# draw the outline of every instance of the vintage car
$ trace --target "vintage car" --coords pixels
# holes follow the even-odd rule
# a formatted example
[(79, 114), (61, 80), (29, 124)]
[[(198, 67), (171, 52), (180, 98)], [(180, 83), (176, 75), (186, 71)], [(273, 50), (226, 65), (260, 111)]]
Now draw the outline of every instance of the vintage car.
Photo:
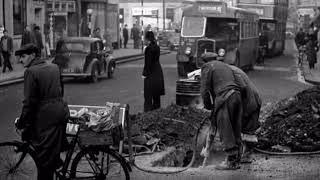
[(172, 50), (176, 49), (179, 45), (179, 33), (174, 30), (167, 30), (165, 31), (159, 32), (158, 37), (159, 46), (167, 47), (171, 50)]
[(83, 37), (69, 37), (57, 42), (55, 57), (52, 63), (58, 64), (62, 72), (62, 77), (84, 77), (88, 78), (93, 82), (97, 82), (99, 77), (107, 76), (108, 78), (112, 78), (115, 70), (116, 64), (114, 59), (109, 48), (106, 49), (103, 44), (102, 40), (97, 38)]

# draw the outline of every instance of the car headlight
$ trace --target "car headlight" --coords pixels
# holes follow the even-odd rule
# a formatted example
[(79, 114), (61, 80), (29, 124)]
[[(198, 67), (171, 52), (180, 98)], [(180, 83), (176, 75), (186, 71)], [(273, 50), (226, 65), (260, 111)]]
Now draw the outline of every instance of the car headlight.
[(189, 47), (188, 46), (185, 50), (185, 54), (188, 55), (192, 54), (191, 53), (191, 48)]
[(218, 55), (221, 57), (225, 55), (225, 50), (221, 48), (221, 49), (218, 50)]

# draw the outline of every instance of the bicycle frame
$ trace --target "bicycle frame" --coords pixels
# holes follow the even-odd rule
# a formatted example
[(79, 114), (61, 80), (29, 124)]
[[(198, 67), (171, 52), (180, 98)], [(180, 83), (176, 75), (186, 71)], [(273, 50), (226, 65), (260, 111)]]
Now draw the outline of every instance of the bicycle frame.
[[(67, 134), (67, 137), (72, 137), (72, 139), (70, 143), (70, 145), (67, 151), (66, 157), (64, 161), (63, 166), (61, 170), (61, 174), (62, 173), (60, 177), (58, 172), (55, 172), (57, 176), (59, 176), (59, 178), (66, 179), (66, 175), (68, 168), (69, 165), (71, 161), (72, 156), (74, 152), (74, 150), (76, 146), (76, 145), (80, 143), (78, 143), (78, 139), (79, 129), (78, 130), (76, 133), (77, 134), (71, 135), (73, 134)], [(81, 146), (79, 145), (79, 146), (81, 150)]]

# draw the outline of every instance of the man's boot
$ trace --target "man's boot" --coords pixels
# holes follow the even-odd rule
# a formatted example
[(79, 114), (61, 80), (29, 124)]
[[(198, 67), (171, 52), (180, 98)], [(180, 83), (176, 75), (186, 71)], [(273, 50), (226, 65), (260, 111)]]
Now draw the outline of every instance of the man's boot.
[(220, 170), (233, 170), (240, 169), (239, 155), (237, 154), (233, 154), (231, 155), (227, 155), (226, 159), (218, 165), (215, 168), (215, 169)]
[(243, 142), (240, 149), (240, 156), (241, 158), (240, 163), (252, 163), (253, 159), (252, 158), (252, 150), (248, 145), (246, 142)]

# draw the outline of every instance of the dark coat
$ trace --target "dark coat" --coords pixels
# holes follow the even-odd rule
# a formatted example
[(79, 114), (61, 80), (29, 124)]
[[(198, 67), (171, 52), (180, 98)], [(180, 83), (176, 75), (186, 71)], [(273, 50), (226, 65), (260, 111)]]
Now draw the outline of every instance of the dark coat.
[(17, 127), (26, 128), (30, 131), (28, 138), (34, 146), (37, 153), (38, 160), (43, 167), (51, 167), (59, 157), (65, 138), (65, 132), (67, 119), (69, 116), (69, 112), (67, 104), (63, 100), (63, 87), (58, 66), (54, 64), (48, 63), (43, 60), (35, 59), (25, 71), (24, 76), (24, 96), (23, 107), (19, 122)]
[(140, 32), (138, 28), (137, 27), (133, 27), (131, 30), (131, 37), (133, 40), (137, 40), (141, 38), (140, 36)]
[(236, 83), (236, 81), (233, 73), (230, 67), (226, 64), (222, 62), (218, 61), (211, 61), (209, 62), (204, 64), (201, 69), (201, 94), (203, 98), (204, 106), (206, 109), (211, 110), (215, 107), (215, 110), (219, 108), (221, 104), (223, 104), (227, 97), (223, 95), (229, 91), (229, 90), (234, 89), (239, 89), (239, 87)]
[(310, 64), (313, 64), (317, 63), (317, 50), (315, 49), (319, 48), (317, 46), (317, 36), (314, 34), (308, 34), (307, 39), (308, 39), (306, 44), (306, 48), (307, 60)]
[(259, 113), (260, 111), (261, 106), (262, 102), (260, 95), (259, 97), (259, 92), (255, 85), (253, 83), (249, 78), (245, 72), (243, 72), (240, 68), (230, 65), (232, 66), (230, 66), (234, 74), (236, 81), (237, 85), (239, 85), (242, 91), (241, 95), (242, 95), (243, 110), (242, 129), (243, 132), (253, 132), (260, 127), (259, 118), (259, 116), (255, 116), (255, 113)]
[(164, 95), (165, 93), (164, 82), (164, 78), (162, 68), (159, 61), (160, 53), (160, 49), (158, 45), (154, 42), (148, 45), (145, 50), (145, 63), (142, 75), (146, 77), (144, 80), (144, 91), (145, 95), (155, 96), (159, 95)]
[(128, 33), (128, 29), (126, 28), (124, 28), (123, 31), (123, 37), (124, 39), (128, 39), (129, 35)]
[(34, 31), (35, 41), (36, 41), (36, 45), (39, 49), (43, 49), (44, 47), (42, 39), (42, 34), (38, 31)]
[(243, 106), (240, 92), (240, 88), (237, 84), (232, 69), (226, 64), (222, 62), (218, 61), (211, 61), (204, 64), (201, 69), (201, 93), (203, 100), (205, 108), (213, 111), (213, 116), (211, 116), (211, 125), (218, 127), (219, 132), (221, 141), (223, 142), (224, 150), (227, 151), (238, 148), (241, 143), (241, 123), (243, 116)]
[(6, 36), (2, 36), (0, 42), (0, 52), (3, 51), (2, 42), (6, 37), (7, 39), (7, 45), (8, 51), (6, 52), (12, 53), (13, 51), (13, 41), (11, 37), (9, 36), (4, 37)]
[(21, 47), (26, 44), (27, 44), (31, 43), (36, 44), (36, 40), (34, 35), (33, 32), (29, 31), (24, 31), (23, 35), (22, 36), (21, 43)]
[(303, 31), (299, 31), (296, 35), (295, 40), (295, 42), (298, 46), (303, 45), (306, 43), (305, 40), (306, 35)]

